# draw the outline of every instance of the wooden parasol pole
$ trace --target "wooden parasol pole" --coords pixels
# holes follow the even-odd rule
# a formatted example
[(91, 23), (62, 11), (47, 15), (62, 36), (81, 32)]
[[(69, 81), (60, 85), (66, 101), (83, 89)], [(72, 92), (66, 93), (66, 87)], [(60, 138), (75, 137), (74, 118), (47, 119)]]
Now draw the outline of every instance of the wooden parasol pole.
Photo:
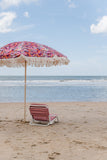
[(26, 122), (26, 76), (27, 66), (27, 62), (25, 60), (25, 77), (24, 90), (24, 122)]

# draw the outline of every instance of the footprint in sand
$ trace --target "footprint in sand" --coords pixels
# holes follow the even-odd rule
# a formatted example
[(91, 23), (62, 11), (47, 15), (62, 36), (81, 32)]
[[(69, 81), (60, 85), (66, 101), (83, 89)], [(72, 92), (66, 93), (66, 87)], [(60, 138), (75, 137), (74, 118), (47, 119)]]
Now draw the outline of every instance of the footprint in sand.
[(18, 151), (17, 155), (23, 155), (23, 153), (19, 152)]
[(86, 146), (87, 143), (82, 141), (76, 140), (71, 141), (76, 144), (85, 144)]
[(7, 139), (4, 143), (10, 143), (10, 140)]
[(86, 121), (84, 121), (84, 123), (89, 123)]
[(58, 152), (54, 152), (50, 154), (49, 153), (48, 158), (53, 160), (57, 158), (55, 157), (61, 154)]
[(37, 145), (36, 144), (32, 144), (31, 147), (36, 147)]
[(105, 146), (96, 145), (95, 148), (102, 150), (107, 150), (107, 147)]
[(46, 141), (43, 141), (41, 143), (41, 141), (37, 143), (42, 144), (48, 144), (52, 141), (50, 140)]

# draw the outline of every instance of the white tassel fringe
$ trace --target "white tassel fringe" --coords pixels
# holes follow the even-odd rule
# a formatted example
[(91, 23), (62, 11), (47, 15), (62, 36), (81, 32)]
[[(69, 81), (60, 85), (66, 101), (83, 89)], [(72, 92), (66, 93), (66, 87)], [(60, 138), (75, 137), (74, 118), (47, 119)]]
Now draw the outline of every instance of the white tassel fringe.
[(21, 56), (17, 58), (5, 59), (0, 59), (0, 66), (15, 67), (21, 67), (23, 66), (24, 68), (25, 64), (25, 60), (27, 63), (27, 65), (32, 66), (38, 67), (42, 67), (46, 66), (47, 67), (59, 65), (66, 65), (70, 62), (69, 61), (66, 57), (59, 57), (55, 56), (51, 58), (45, 57), (27, 57), (23, 55), (21, 55)]

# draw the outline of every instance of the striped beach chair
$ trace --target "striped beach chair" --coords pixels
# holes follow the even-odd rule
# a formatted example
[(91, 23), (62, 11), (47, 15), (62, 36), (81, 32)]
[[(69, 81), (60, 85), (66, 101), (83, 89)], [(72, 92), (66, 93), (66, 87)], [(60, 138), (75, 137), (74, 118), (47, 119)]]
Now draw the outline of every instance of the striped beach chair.
[(31, 116), (32, 116), (32, 121), (31, 119), (30, 125), (42, 125), (47, 126), (59, 121), (58, 118), (59, 117), (55, 114), (49, 114), (49, 110), (47, 105), (46, 104), (42, 104), (34, 103), (35, 104), (31, 104), (29, 108)]

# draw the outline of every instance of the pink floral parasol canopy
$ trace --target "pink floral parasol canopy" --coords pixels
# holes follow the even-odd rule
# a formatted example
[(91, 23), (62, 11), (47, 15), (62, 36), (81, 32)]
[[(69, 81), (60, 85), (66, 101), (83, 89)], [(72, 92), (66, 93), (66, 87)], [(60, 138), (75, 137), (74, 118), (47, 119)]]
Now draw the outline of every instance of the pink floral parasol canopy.
[(14, 67), (18, 67), (25, 66), (25, 60), (27, 63), (27, 65), (29, 65), (37, 67), (41, 67), (45, 66), (47, 67), (55, 65), (67, 65), (69, 62), (68, 58), (59, 52), (49, 47), (48, 46), (33, 42), (23, 41), (21, 42), (15, 42), (8, 44), (3, 47), (0, 48), (0, 66)]

